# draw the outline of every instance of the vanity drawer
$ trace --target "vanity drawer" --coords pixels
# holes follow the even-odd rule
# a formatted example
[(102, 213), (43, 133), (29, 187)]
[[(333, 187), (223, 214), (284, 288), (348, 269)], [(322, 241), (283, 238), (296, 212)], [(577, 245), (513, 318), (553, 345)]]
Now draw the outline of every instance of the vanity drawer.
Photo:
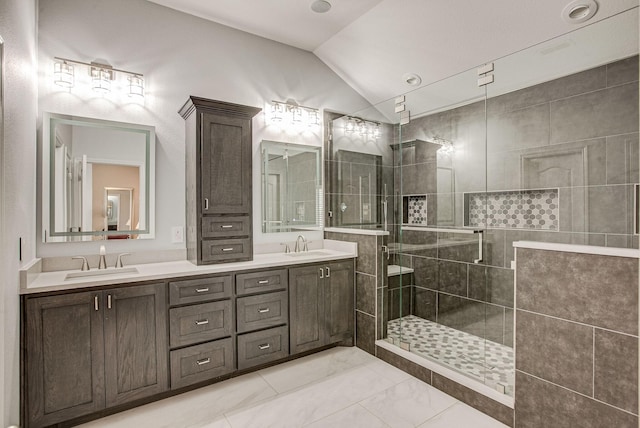
[(288, 293), (284, 291), (279, 292), (243, 297), (237, 299), (237, 332), (240, 333), (288, 323)]
[(219, 238), (235, 236), (247, 236), (251, 234), (251, 220), (250, 216), (208, 216), (202, 218), (202, 238)]
[(289, 349), (288, 326), (283, 326), (261, 331), (239, 335), (237, 337), (238, 369), (243, 369), (273, 361), (289, 356)]
[(232, 321), (232, 308), (230, 299), (224, 301), (212, 302), (204, 304), (169, 309), (170, 323), (170, 347), (176, 347), (183, 346), (216, 339), (231, 335), (233, 330)]
[(258, 293), (277, 290), (286, 290), (288, 287), (288, 278), (287, 269), (281, 269), (277, 270), (274, 270), (250, 273), (246, 274), (236, 274), (236, 291), (237, 295), (241, 295)]
[(170, 305), (172, 306), (190, 303), (205, 302), (205, 301), (223, 299), (231, 297), (232, 293), (232, 275), (221, 276), (189, 280), (171, 281), (169, 283)]
[(175, 389), (224, 375), (235, 371), (234, 362), (233, 341), (231, 337), (219, 340), (172, 351), (170, 353), (171, 375), (171, 388)]
[(250, 260), (252, 256), (251, 239), (249, 238), (241, 238), (243, 239), (205, 240), (201, 241), (202, 249), (202, 260), (209, 262), (236, 260)]

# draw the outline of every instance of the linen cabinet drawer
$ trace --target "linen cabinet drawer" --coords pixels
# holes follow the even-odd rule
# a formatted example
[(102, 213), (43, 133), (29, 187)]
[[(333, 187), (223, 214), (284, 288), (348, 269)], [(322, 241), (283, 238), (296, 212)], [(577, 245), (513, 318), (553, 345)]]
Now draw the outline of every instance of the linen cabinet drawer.
[(187, 280), (173, 281), (169, 282), (170, 296), (170, 304), (171, 306), (215, 300), (230, 298), (232, 294), (232, 276), (228, 275), (226, 276), (221, 276)]
[(249, 238), (245, 238), (241, 239), (213, 239), (202, 240), (202, 260), (209, 262), (221, 261), (240, 260), (250, 260), (252, 256), (251, 239)]
[(288, 295), (286, 291), (278, 292), (259, 295), (237, 298), (237, 332), (240, 333), (288, 323)]
[(289, 353), (289, 349), (288, 326), (283, 326), (237, 336), (238, 369), (243, 369), (273, 361), (286, 357)]
[(219, 340), (172, 351), (170, 352), (171, 374), (171, 388), (175, 389), (224, 375), (235, 371), (234, 363), (233, 342), (232, 338), (224, 338)]
[(233, 330), (232, 319), (232, 308), (230, 300), (222, 301), (190, 306), (169, 309), (170, 321), (170, 346), (173, 348), (221, 338), (226, 336), (230, 336)]
[(251, 220), (249, 216), (230, 216), (220, 217), (217, 216), (213, 217), (202, 217), (202, 238), (221, 238), (235, 236), (246, 236), (250, 235), (251, 229)]
[(278, 270), (273, 270), (236, 275), (236, 291), (237, 295), (241, 295), (258, 293), (279, 290), (288, 288), (288, 278), (287, 269), (280, 269)]

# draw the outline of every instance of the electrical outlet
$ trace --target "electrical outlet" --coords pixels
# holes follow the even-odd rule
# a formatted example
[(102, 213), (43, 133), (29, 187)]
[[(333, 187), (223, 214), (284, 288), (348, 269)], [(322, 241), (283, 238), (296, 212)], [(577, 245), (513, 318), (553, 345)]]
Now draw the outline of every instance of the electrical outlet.
[(184, 236), (183, 227), (179, 226), (175, 226), (177, 227), (172, 227), (171, 234), (171, 239), (172, 243), (180, 243), (184, 242)]

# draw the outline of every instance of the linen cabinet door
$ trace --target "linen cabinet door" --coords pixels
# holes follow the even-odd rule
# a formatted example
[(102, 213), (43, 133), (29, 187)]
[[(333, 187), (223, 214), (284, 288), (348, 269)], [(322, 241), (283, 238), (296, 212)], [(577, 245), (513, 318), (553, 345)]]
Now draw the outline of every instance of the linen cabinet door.
[(290, 350), (293, 354), (320, 347), (325, 344), (324, 319), (324, 280), (324, 266), (313, 266), (294, 268), (289, 269), (289, 280)]
[(105, 371), (106, 407), (113, 406), (159, 393), (168, 389), (167, 345), (166, 284), (151, 284), (104, 291), (105, 308), (104, 313), (105, 348), (106, 352)]
[(347, 261), (331, 263), (325, 268), (325, 308), (327, 339), (327, 343), (334, 343), (353, 338), (354, 333), (354, 264), (352, 260)]
[(24, 333), (26, 337), (26, 410), (25, 415), (28, 427), (43, 427), (84, 415), (103, 409), (105, 405), (104, 384), (104, 358), (103, 319), (100, 292), (82, 292), (47, 297), (27, 298), (25, 304), (26, 325)]
[(227, 117), (203, 112), (201, 116), (202, 136), (201, 172), (202, 206), (202, 214), (251, 214), (251, 170), (252, 166), (251, 119), (232, 117)]

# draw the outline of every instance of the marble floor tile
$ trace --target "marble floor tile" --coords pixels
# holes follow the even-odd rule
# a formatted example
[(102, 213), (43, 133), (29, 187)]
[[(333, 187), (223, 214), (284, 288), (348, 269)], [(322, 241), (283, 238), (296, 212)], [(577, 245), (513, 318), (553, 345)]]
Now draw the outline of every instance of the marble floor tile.
[(326, 428), (349, 427), (354, 428), (358, 427), (369, 428), (390, 428), (387, 424), (360, 405), (356, 404), (326, 417), (307, 426), (309, 428)]
[(452, 397), (421, 381), (413, 378), (400, 383), (377, 394), (361, 402), (365, 408), (380, 418), (386, 423), (394, 428), (413, 428), (455, 404), (457, 400)]
[(460, 402), (458, 402), (441, 413), (419, 426), (419, 428), (455, 428), (462, 427), (485, 428), (508, 428), (507, 426), (483, 413)]
[(391, 381), (379, 375), (373, 370), (367, 367), (361, 367), (303, 388), (282, 394), (271, 400), (242, 411), (227, 413), (227, 419), (234, 428), (300, 427), (318, 420), (358, 402), (374, 394), (380, 393), (393, 385)]
[(157, 428), (298, 428), (302, 427), (321, 428), (399, 428), (420, 426), (424, 428), (505, 428), (500, 423), (361, 350), (355, 347), (335, 348), (269, 368), (205, 387), (81, 425), (85, 428), (120, 428), (124, 427)]
[[(268, 398), (276, 396), (276, 392), (257, 373), (251, 373), (243, 376), (231, 379), (212, 385), (122, 412), (82, 425), (83, 428), (121, 428), (125, 426), (164, 428), (200, 428), (224, 418), (224, 412), (261, 402)], [(210, 427), (221, 428), (227, 426), (223, 424)]]
[(283, 393), (346, 371), (360, 366), (365, 363), (380, 361), (372, 355), (362, 352), (357, 347), (336, 347), (325, 351), (264, 369), (257, 372), (279, 393)]

